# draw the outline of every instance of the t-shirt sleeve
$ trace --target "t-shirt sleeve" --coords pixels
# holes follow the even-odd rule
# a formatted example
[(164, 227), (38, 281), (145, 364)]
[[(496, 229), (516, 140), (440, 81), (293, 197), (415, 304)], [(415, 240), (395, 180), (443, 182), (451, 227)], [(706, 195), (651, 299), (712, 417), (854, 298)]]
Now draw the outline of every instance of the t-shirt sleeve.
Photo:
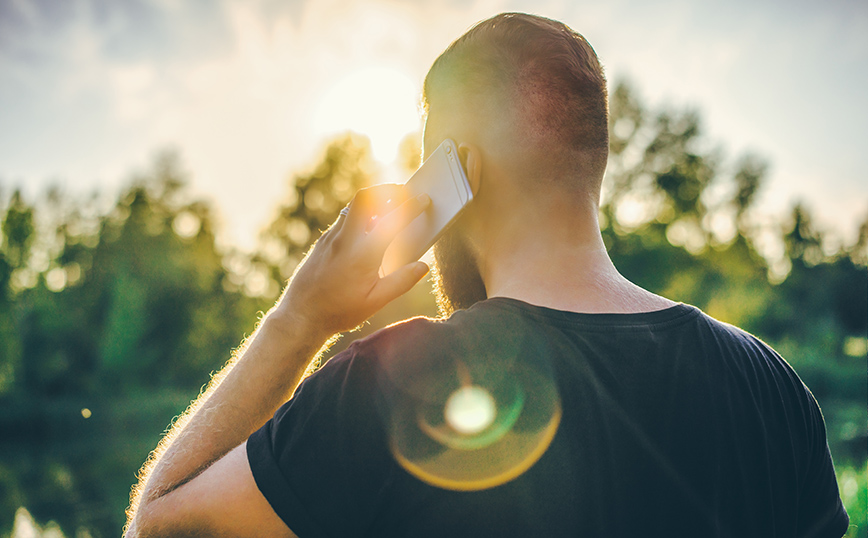
[(806, 538), (839, 538), (846, 533), (849, 525), (849, 517), (840, 499), (836, 475), (827, 441), (824, 420), (819, 406), (807, 387), (801, 385), (807, 397), (806, 424), (809, 437), (807, 463), (799, 501), (798, 522), (799, 536)]
[(375, 358), (360, 356), (355, 345), (334, 358), (300, 385), (292, 399), (281, 407), (270, 421), (249, 437), (247, 445), (248, 460), (257, 486), (280, 518), (301, 538), (361, 535), (369, 527), (394, 472), (394, 464), (389, 454), (385, 433), (377, 410)]

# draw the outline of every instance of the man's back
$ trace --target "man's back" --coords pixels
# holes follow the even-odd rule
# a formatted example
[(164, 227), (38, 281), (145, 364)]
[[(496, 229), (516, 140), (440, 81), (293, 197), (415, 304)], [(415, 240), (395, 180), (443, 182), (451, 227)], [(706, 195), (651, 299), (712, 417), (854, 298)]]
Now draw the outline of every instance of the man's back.
[[(757, 339), (685, 305), (643, 314), (582, 314), (553, 310), (506, 298), (493, 298), (456, 314), (447, 321), (411, 320), (358, 342), (304, 383), (294, 398), (248, 444), (248, 456), (257, 484), (276, 511), (299, 536), (462, 536), (542, 535), (547, 536), (841, 536), (847, 525), (825, 439), (822, 417), (812, 396), (785, 362)], [(514, 360), (551, 373), (561, 398), (562, 419), (548, 451), (525, 473), (501, 486), (462, 493), (430, 486), (401, 468), (390, 455), (387, 423), (396, 371), (423, 372), (427, 363), (445, 372), (462, 361), (485, 356), (508, 364)]]

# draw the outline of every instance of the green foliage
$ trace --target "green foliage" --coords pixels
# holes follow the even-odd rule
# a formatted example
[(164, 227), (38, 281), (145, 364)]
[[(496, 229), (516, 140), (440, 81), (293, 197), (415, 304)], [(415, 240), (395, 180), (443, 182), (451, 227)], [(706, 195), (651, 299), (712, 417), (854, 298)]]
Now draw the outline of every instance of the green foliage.
[(841, 496), (850, 516), (850, 526), (845, 538), (865, 538), (868, 534), (868, 495), (868, 462), (860, 467), (844, 466), (837, 466), (837, 473)]
[(4, 257), (8, 259), (12, 267), (19, 267), (23, 265), (27, 258), (34, 236), (33, 209), (24, 203), (20, 190), (15, 190), (5, 216), (2, 222), (3, 244)]
[[(39, 204), (31, 208), (16, 193), (6, 211), (3, 230), (13, 234), (5, 238), (3, 255), (13, 277), (2, 280), (0, 391), (0, 521), (11, 523), (16, 504), (26, 506), (37, 520), (56, 519), (64, 529), (88, 528), (94, 537), (117, 534), (134, 474), (156, 442), (167, 422), (185, 408), (212, 371), (220, 368), (246, 331), (252, 330), (261, 301), (224, 289), (230, 275), (215, 244), (211, 208), (202, 201), (189, 201), (176, 157), (164, 153), (146, 176), (136, 178), (106, 214), (99, 215), (86, 203), (65, 211), (50, 198), (44, 202), (58, 222), (46, 222), (45, 229), (35, 230)], [(33, 259), (50, 259), (38, 272)], [(32, 238), (39, 233), (49, 239), (41, 243)]]
[[(96, 538), (118, 534), (135, 474), (167, 424), (183, 410), (254, 325), (258, 312), (266, 310), (322, 230), (327, 228), (357, 189), (378, 181), (366, 139), (349, 134), (331, 143), (314, 169), (290, 178), (287, 195), (262, 233), (258, 249), (251, 254), (216, 246), (213, 209), (205, 202), (191, 198), (178, 159), (170, 153), (159, 156), (150, 171), (132, 181), (108, 211), (101, 210), (98, 198), (79, 202), (53, 189), (42, 200), (28, 201), (16, 191), (0, 211), (3, 235), (0, 244), (0, 522), (0, 536), (9, 533), (16, 508), (24, 505), (39, 523), (54, 519), (68, 535), (85, 528)], [(600, 218), (610, 255), (624, 275), (650, 290), (700, 307), (717, 318), (739, 325), (767, 340), (793, 365), (822, 405), (843, 496), (854, 524), (850, 536), (866, 536), (866, 425), (866, 357), (868, 338), (868, 220), (855, 244), (834, 250), (813, 226), (806, 206), (794, 207), (790, 222), (760, 226), (753, 205), (768, 168), (761, 158), (748, 154), (730, 162), (703, 137), (699, 115), (691, 111), (648, 109), (628, 86), (618, 83), (611, 94), (611, 155)], [(379, 313), (353, 337), (359, 337), (406, 316), (437, 312), (428, 287), (424, 282)], [(418, 135), (401, 143), (409, 172), (418, 164)], [(764, 246), (769, 238), (778, 245), (778, 254)]]

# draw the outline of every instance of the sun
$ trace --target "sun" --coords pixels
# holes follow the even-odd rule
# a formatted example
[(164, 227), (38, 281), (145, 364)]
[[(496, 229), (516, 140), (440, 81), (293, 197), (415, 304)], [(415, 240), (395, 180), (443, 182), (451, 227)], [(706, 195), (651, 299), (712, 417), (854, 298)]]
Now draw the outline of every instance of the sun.
[(324, 94), (316, 106), (314, 114), (314, 133), (321, 137), (350, 130), (366, 135), (371, 138), (372, 150), (375, 158), (384, 163), (392, 163), (396, 158), (400, 141), (409, 133), (420, 129), (420, 118), (417, 109), (419, 90), (416, 84), (407, 76), (395, 69), (387, 67), (370, 67), (351, 72), (341, 79)]

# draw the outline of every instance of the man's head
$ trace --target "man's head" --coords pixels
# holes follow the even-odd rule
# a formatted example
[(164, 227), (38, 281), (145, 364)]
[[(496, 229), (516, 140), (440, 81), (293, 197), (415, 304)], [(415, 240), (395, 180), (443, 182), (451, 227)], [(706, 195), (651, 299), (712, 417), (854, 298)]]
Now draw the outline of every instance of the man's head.
[(433, 64), (425, 80), (422, 102), (427, 114), (424, 143), (427, 152), (434, 149), (447, 136), (464, 145), (463, 159), (473, 152), (476, 171), (468, 170), (477, 199), (459, 224), (451, 229), (435, 248), (441, 306), (448, 310), (465, 307), (487, 296), (478, 265), (482, 254), (477, 239), (480, 227), (471, 221), (522, 209), (529, 210), (569, 205), (580, 210), (595, 211), (608, 155), (607, 98), (605, 77), (593, 49), (583, 37), (559, 22), (528, 14), (506, 13), (481, 22), (449, 46)]

